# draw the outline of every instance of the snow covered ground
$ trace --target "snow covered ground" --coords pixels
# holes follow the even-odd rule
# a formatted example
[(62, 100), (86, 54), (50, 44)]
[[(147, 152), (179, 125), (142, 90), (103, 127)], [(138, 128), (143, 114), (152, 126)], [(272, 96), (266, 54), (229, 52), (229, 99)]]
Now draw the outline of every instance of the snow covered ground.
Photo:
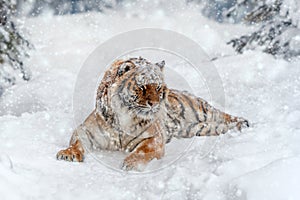
[[(230, 47), (225, 42), (249, 28), (243, 26), (218, 24), (202, 17), (199, 12), (183, 11), (178, 15), (155, 13), (153, 17), (129, 15), (122, 13), (112, 13), (108, 15), (93, 13), (88, 15), (64, 16), (26, 19), (24, 24), (28, 29), (30, 38), (36, 49), (31, 54), (31, 58), (27, 63), (33, 71), (33, 79), (27, 83), (20, 83), (6, 91), (0, 102), (0, 199), (139, 199), (182, 199), (229, 200), (286, 199), (300, 199), (300, 146), (300, 74), (299, 61), (291, 63), (281, 60), (275, 60), (272, 56), (256, 51), (246, 52), (242, 55), (235, 55)], [(87, 156), (84, 163), (73, 163), (57, 161), (55, 157), (57, 151), (67, 146), (73, 128), (72, 97), (77, 74), (88, 55), (100, 44), (116, 34), (130, 30), (145, 27), (162, 28), (179, 32), (191, 38), (202, 46), (210, 57), (219, 57), (224, 54), (228, 55), (214, 61), (223, 83), (226, 99), (226, 111), (249, 119), (252, 126), (241, 133), (233, 132), (216, 138), (196, 137), (183, 156), (171, 163), (167, 161), (168, 155), (172, 155), (190, 141), (184, 140), (175, 140), (168, 144), (165, 159), (153, 161), (150, 166), (166, 167), (159, 170), (145, 173), (130, 173), (114, 170), (105, 166), (91, 155)], [(102, 161), (118, 167), (125, 155), (117, 152), (100, 152), (97, 158), (102, 157)], [(203, 146), (212, 143), (209, 153)]]

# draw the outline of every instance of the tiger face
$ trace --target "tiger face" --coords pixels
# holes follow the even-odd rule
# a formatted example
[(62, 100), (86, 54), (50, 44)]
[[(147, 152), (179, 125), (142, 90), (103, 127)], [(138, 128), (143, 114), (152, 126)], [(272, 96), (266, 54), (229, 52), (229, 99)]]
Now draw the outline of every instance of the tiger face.
[(137, 59), (133, 60), (125, 61), (122, 65), (121, 63), (118, 73), (121, 78), (122, 82), (120, 87), (118, 91), (119, 98), (121, 99), (121, 103), (127, 108), (129, 112), (135, 115), (140, 117), (147, 118), (152, 116), (160, 110), (161, 104), (165, 97), (166, 86), (164, 83), (163, 72), (164, 62), (154, 64), (146, 61), (145, 59)]

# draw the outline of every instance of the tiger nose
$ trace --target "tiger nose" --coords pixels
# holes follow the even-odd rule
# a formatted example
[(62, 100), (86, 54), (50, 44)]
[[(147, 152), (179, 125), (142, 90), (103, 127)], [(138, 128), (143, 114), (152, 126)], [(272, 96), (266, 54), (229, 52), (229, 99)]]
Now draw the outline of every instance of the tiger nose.
[(147, 104), (152, 107), (154, 107), (158, 105), (158, 102), (147, 101)]

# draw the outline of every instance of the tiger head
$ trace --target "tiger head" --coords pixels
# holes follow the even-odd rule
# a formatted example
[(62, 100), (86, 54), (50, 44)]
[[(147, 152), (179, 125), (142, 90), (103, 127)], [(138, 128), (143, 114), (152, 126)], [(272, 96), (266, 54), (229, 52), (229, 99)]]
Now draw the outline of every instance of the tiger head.
[(161, 104), (165, 98), (165, 94), (166, 86), (164, 82), (163, 70), (165, 63), (164, 61), (154, 64), (140, 57), (141, 58), (132, 58), (125, 61), (120, 64), (117, 72), (118, 80), (118, 87), (115, 91), (121, 101), (122, 106), (126, 107), (129, 113), (133, 114), (140, 117), (147, 118), (152, 116), (160, 110)]

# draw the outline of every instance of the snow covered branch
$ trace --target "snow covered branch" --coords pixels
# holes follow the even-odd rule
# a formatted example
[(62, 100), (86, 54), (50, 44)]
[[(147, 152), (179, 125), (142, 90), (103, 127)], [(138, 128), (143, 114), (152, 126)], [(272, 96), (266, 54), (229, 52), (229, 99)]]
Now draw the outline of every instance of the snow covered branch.
[[(263, 52), (268, 53), (277, 57), (281, 57), (289, 61), (291, 58), (300, 56), (300, 50), (299, 45), (296, 40), (297, 40), (296, 36), (299, 35), (300, 30), (299, 27), (298, 20), (295, 20), (294, 13), (295, 8), (289, 7), (292, 4), (286, 0), (276, 0), (271, 3), (264, 1), (257, 3), (257, 5), (253, 10), (246, 14), (245, 18), (245, 22), (252, 24), (260, 23), (260, 27), (255, 31), (247, 35), (242, 35), (241, 37), (230, 40), (227, 44), (231, 44), (235, 51), (239, 53), (243, 53), (247, 49), (261, 49)], [(237, 4), (231, 11), (238, 9), (238, 6), (242, 4)], [(297, 3), (295, 2), (294, 6), (297, 8)], [(244, 4), (247, 0), (243, 1)]]

